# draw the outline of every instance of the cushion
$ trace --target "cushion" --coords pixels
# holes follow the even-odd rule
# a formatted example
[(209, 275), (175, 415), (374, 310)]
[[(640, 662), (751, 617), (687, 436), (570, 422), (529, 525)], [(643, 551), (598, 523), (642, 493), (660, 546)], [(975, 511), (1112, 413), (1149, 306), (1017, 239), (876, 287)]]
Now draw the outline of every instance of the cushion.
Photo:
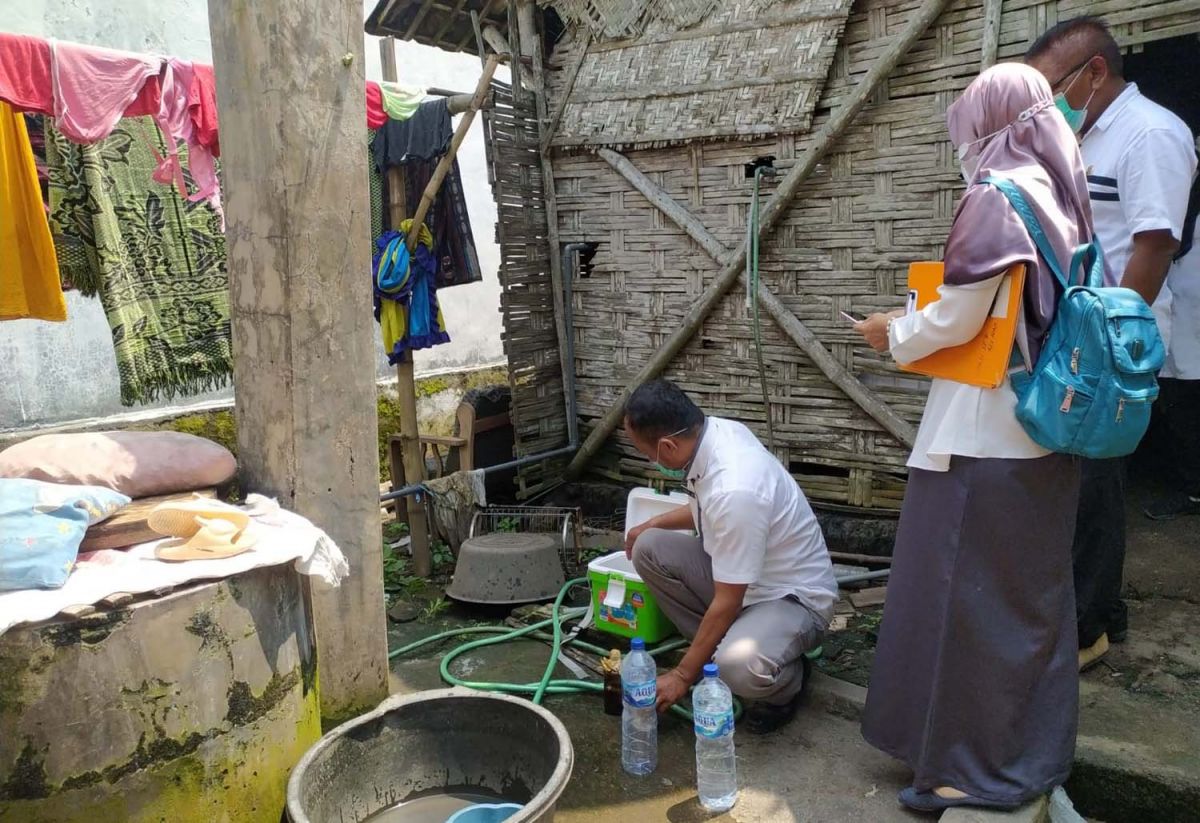
[(203, 438), (178, 432), (105, 432), (43, 435), (13, 446), (0, 453), (0, 478), (21, 478), (68, 484), (106, 487), (132, 498), (169, 494), (222, 485), (230, 481), (236, 472), (236, 460), (225, 447)]
[(24, 479), (0, 479), (0, 591), (41, 588), (59, 588), (66, 582), (76, 560), (80, 544), (89, 525), (102, 521), (130, 502), (128, 497), (106, 488), (64, 485)]

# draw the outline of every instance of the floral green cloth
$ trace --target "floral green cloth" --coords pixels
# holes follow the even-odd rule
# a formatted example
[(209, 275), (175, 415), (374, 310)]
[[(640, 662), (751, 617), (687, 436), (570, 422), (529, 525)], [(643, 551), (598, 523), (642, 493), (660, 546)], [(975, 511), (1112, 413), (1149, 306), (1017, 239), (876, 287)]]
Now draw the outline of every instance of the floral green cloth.
[[(50, 196), (50, 222), (63, 278), (87, 295), (99, 295), (111, 329), (120, 377), (122, 403), (129, 405), (196, 394), (226, 385), (232, 373), (229, 282), (225, 266), (226, 252), (220, 219), (207, 202), (189, 203), (175, 187), (155, 182), (151, 176), (166, 148), (159, 129), (149, 117), (123, 119), (108, 138), (86, 147), (69, 141), (47, 121), (46, 146)], [(188, 169), (185, 147), (180, 146), (181, 162)]]

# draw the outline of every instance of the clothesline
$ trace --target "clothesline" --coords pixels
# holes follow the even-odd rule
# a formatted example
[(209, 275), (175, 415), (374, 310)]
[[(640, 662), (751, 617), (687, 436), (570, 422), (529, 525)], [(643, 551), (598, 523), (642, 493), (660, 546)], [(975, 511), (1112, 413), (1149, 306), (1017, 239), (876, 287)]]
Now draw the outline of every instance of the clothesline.
[[(229, 297), (216, 159), (220, 154), (215, 78), (211, 65), (164, 56), (138, 54), (0, 32), (0, 210), (10, 217), (0, 220), (0, 245), (17, 251), (0, 261), (0, 319), (66, 320), (63, 279), (88, 296), (99, 296), (112, 331), (123, 404), (218, 388), (232, 371)], [(431, 89), (439, 99), (424, 101), (426, 90), (394, 84), (365, 83), (373, 243), (390, 228), (384, 218), (385, 169), (405, 164), (406, 198), (416, 201), (451, 139), (451, 111), (472, 96)], [(431, 233), (425, 266), (411, 284), (420, 312), (406, 303), (403, 323), (388, 305), (396, 340), (384, 335), (389, 355), (449, 340), (436, 300), (436, 288), (482, 280), (458, 165), (454, 165), (425, 222)], [(40, 191), (38, 162), (47, 190)]]
[[(212, 65), (159, 55), (148, 55), (0, 32), (0, 99), (17, 111), (54, 117), (56, 126), (68, 139), (81, 144), (95, 143), (110, 135), (120, 118), (151, 115), (162, 131), (168, 147), (153, 175), (158, 182), (177, 185), (181, 194), (191, 201), (208, 200), (220, 214), (220, 196), (214, 161), (220, 154), (215, 78)], [(424, 88), (366, 82), (368, 127), (378, 129), (390, 119), (402, 120), (411, 117), (426, 94)], [(177, 142), (186, 144), (196, 192), (188, 192), (176, 146)]]

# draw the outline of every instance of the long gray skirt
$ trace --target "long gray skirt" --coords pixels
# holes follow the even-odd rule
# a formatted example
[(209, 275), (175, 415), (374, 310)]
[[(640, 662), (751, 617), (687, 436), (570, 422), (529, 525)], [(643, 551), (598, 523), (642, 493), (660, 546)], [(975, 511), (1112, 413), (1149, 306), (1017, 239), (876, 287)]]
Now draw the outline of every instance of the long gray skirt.
[(1078, 462), (1070, 456), (1053, 455), (1037, 459), (983, 459), (954, 457), (948, 473), (911, 469), (900, 521), (887, 597), (862, 726), (867, 742), (911, 766), (918, 791), (947, 785), (983, 799), (1022, 803), (1065, 782), (1073, 760), (1078, 714), (1077, 646), (1071, 552), (1079, 484)]

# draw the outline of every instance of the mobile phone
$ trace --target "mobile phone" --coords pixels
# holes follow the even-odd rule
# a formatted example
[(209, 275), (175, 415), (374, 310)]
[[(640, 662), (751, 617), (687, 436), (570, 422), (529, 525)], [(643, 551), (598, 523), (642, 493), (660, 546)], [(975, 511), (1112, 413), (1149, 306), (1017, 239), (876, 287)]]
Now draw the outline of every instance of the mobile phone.
[(839, 311), (840, 315), (852, 323), (857, 323), (862, 322), (862, 319), (853, 316), (843, 311)]

